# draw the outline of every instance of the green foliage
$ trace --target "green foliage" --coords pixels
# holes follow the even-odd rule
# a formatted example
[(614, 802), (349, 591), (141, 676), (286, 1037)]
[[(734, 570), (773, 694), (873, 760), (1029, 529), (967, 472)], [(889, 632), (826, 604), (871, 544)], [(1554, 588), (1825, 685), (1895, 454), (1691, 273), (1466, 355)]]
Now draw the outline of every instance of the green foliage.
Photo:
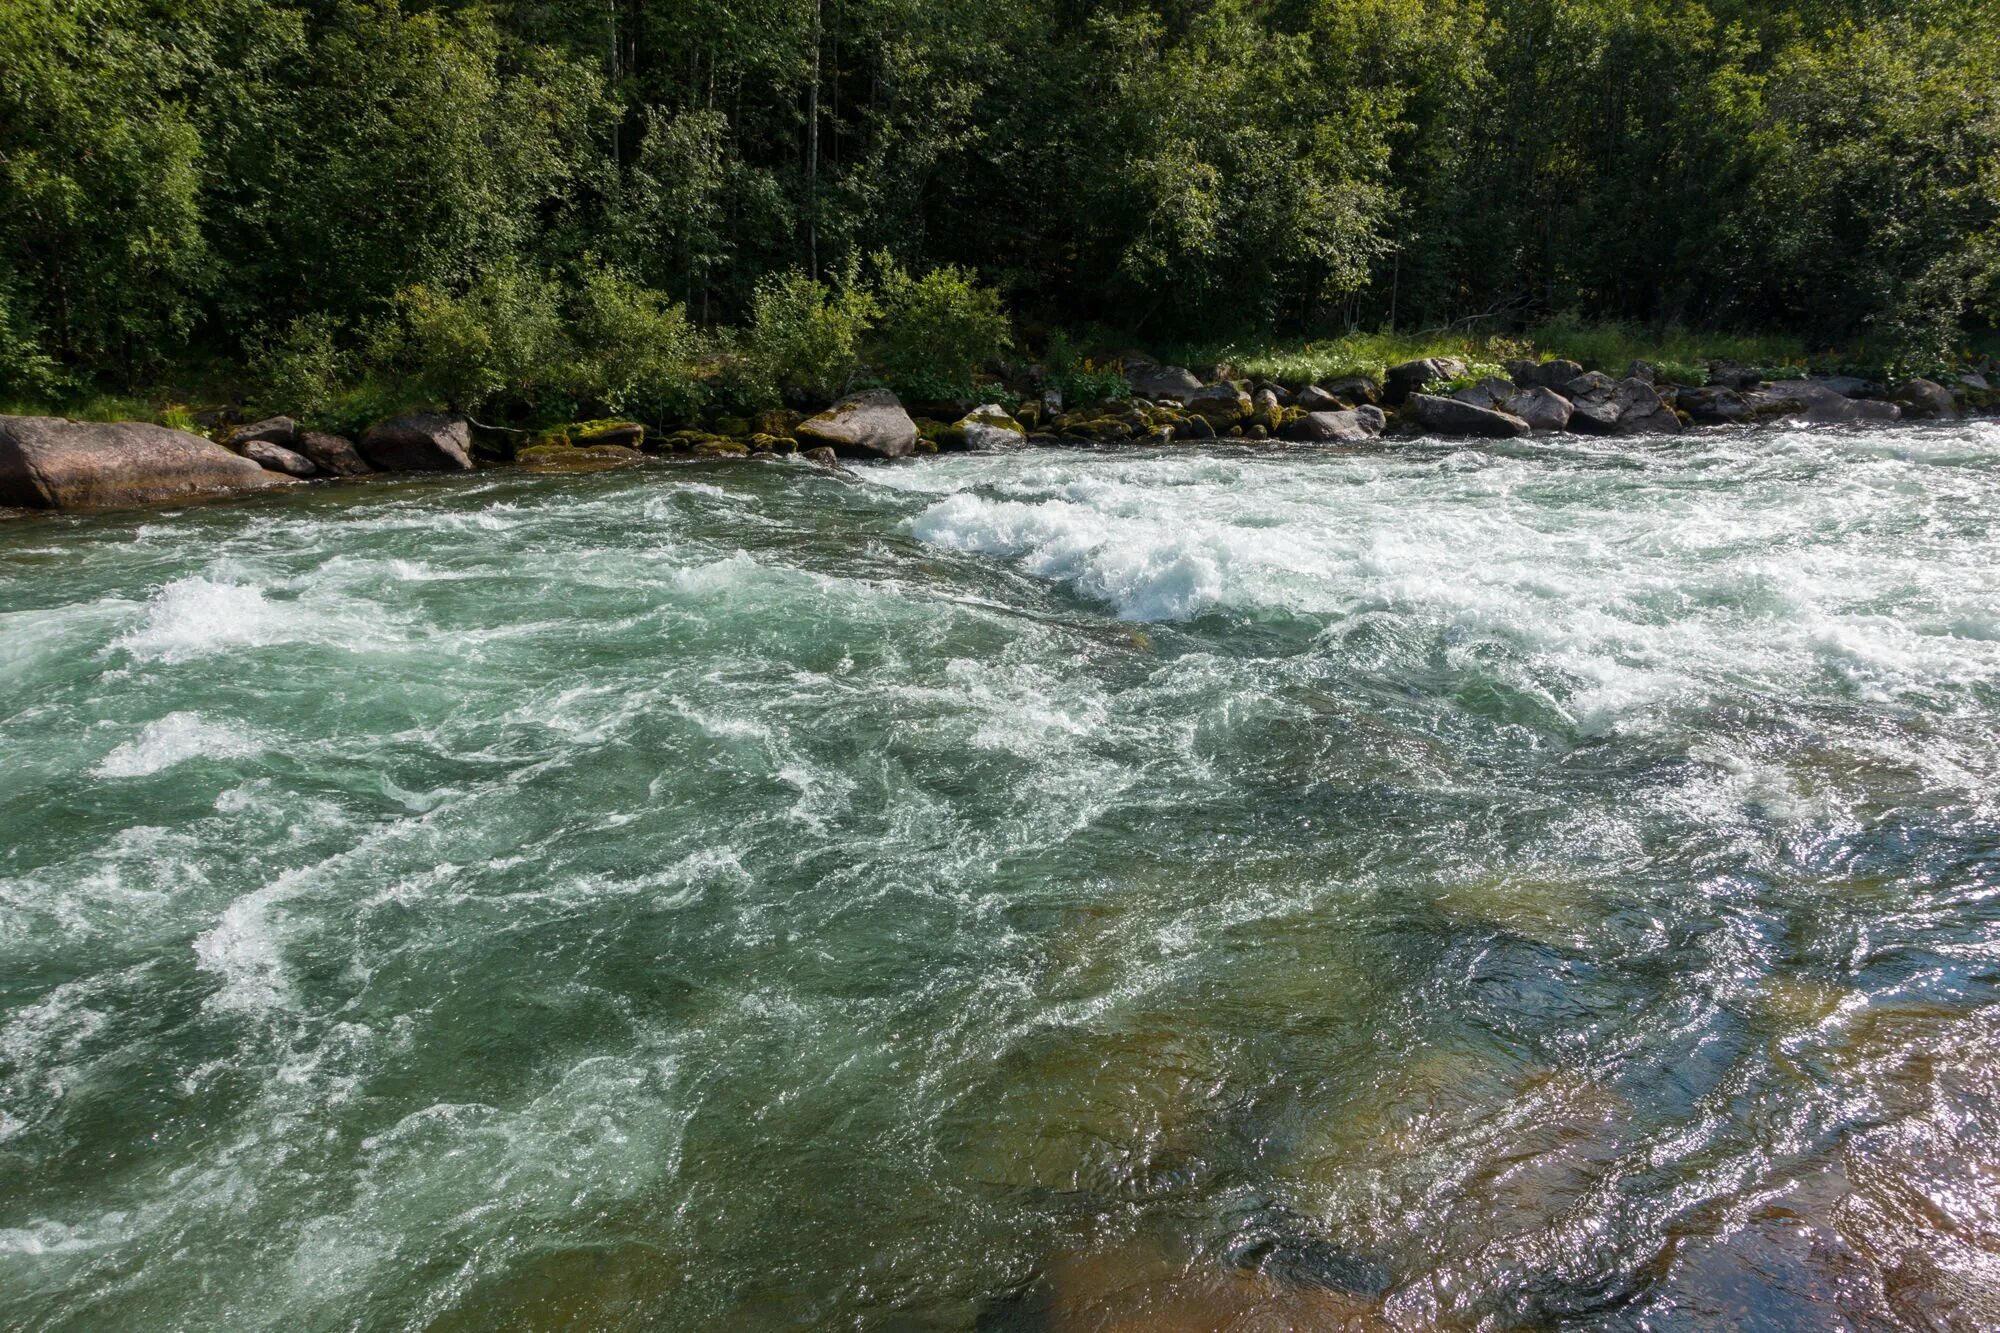
[(977, 285), (971, 272), (947, 265), (915, 278), (885, 253), (876, 257), (880, 318), (871, 346), (880, 359), (889, 385), (897, 393), (916, 400), (945, 399), (972, 393), (974, 372), (1012, 345), (1010, 325), (997, 291)]
[(692, 417), (706, 401), (706, 389), (695, 372), (699, 343), (683, 307), (658, 292), (638, 285), (618, 271), (591, 265), (583, 275), (567, 330), (571, 349), (556, 379), (582, 412), (637, 416), (656, 424)]
[(337, 326), (330, 316), (319, 314), (295, 318), (280, 334), (265, 341), (253, 354), (251, 368), (258, 401), (274, 409), (305, 418), (317, 417), (329, 407), (349, 374), (348, 360), (337, 346)]
[(1115, 362), (1101, 363), (1082, 353), (1065, 335), (1057, 334), (1051, 338), (1044, 354), (1044, 387), (1057, 389), (1067, 404), (1120, 401), (1131, 396), (1131, 390), (1122, 365)]
[(851, 266), (835, 283), (820, 282), (795, 269), (763, 279), (756, 288), (747, 340), (747, 361), (753, 380), (773, 389), (796, 388), (821, 399), (838, 396), (856, 375), (860, 342), (881, 312), (879, 302), (860, 282), (857, 264)]
[(564, 347), (560, 289), (554, 282), (510, 264), (494, 270), (458, 293), (419, 283), (396, 294), (392, 319), (377, 332), (371, 352), (378, 365), (403, 376), (415, 400), (471, 412), (504, 392), (534, 402), (552, 386), (552, 372)]

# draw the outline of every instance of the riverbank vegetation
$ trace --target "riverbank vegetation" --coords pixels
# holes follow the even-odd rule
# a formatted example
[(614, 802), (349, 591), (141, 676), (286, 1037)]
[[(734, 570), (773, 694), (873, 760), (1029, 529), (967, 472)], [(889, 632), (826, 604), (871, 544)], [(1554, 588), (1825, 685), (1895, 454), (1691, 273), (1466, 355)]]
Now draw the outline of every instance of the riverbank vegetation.
[(1627, 359), (1925, 372), (1949, 363), (2000, 319), (2000, 0), (1642, 0), (1205, 0), (1084, 6), (1064, 0), (785, 0), (481, 4), (399, 0), (9, 0), (0, 19), (0, 404), (79, 411), (228, 401), (349, 426), (411, 404), (450, 405), (513, 421), (735, 413), (880, 382), (913, 399), (950, 398), (1002, 361), (1082, 393), (1113, 386), (1119, 349), (1135, 345), (1276, 378), (1366, 372), (1421, 354), (1495, 364), (1522, 347), (1609, 366)]

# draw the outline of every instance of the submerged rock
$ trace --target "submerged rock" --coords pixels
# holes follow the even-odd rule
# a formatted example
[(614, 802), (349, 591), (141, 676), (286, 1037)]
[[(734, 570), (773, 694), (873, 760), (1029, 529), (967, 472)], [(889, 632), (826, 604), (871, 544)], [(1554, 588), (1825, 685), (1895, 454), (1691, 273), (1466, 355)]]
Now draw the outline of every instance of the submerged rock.
[(1414, 419), (1426, 430), (1441, 434), (1499, 438), (1519, 437), (1531, 432), (1528, 422), (1510, 414), (1453, 399), (1415, 393), (1409, 400), (1409, 408)]
[(0, 416), (0, 504), (37, 508), (71, 509), (138, 505), (265, 489), (292, 483), (251, 460), (199, 436), (148, 423), (87, 423), (47, 417)]
[(831, 447), (840, 456), (890, 459), (907, 457), (915, 452), (918, 433), (916, 425), (894, 394), (883, 388), (851, 395), (827, 410), (798, 424), (794, 433), (802, 445)]
[(421, 412), (406, 414), (377, 423), (364, 434), (358, 445), (359, 453), (375, 468), (386, 471), (457, 471), (472, 470), (470, 420), (459, 414)]

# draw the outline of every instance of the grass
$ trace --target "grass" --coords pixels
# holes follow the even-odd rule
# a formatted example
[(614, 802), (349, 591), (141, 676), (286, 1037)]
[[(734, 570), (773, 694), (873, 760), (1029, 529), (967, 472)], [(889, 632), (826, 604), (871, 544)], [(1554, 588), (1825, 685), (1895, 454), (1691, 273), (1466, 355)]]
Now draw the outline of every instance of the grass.
[(1696, 332), (1678, 328), (1651, 330), (1616, 324), (1591, 324), (1557, 319), (1516, 335), (1461, 333), (1358, 333), (1304, 342), (1241, 342), (1171, 349), (1170, 359), (1195, 366), (1226, 362), (1241, 375), (1295, 385), (1360, 374), (1381, 378), (1388, 366), (1425, 357), (1452, 357), (1469, 363), (1495, 365), (1516, 359), (1568, 359), (1616, 375), (1634, 361), (1646, 361), (1679, 378), (1704, 375), (1708, 360), (1733, 360), (1769, 371), (1831, 369), (1845, 362), (1838, 352), (1810, 356), (1803, 340), (1786, 336)]

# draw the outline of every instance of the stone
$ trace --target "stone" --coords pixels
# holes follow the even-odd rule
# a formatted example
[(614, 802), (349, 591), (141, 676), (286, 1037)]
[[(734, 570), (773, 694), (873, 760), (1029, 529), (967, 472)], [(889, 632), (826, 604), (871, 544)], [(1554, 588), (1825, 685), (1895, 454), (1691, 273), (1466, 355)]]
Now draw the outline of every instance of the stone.
[(1149, 363), (1135, 363), (1128, 361), (1127, 380), (1134, 394), (1145, 399), (1168, 399), (1183, 401), (1203, 388), (1202, 381), (1184, 367)]
[(1756, 370), (1742, 363), (1724, 360), (1711, 360), (1708, 364), (1708, 385), (1712, 387), (1740, 390), (1755, 389), (1763, 380)]
[(1317, 385), (1309, 385), (1295, 395), (1295, 405), (1309, 412), (1324, 411), (1339, 411), (1346, 407), (1346, 403), (1338, 396)]
[(1381, 386), (1372, 377), (1365, 375), (1353, 375), (1320, 381), (1316, 386), (1326, 393), (1333, 395), (1343, 406), (1355, 406), (1380, 403), (1382, 396)]
[(1588, 372), (1568, 380), (1558, 391), (1571, 403), (1572, 411), (1568, 429), (1581, 434), (1608, 435), (1616, 432), (1620, 413), (1617, 401), (1617, 382), (1599, 372)]
[(1196, 415), (1190, 415), (1185, 418), (1183, 423), (1174, 428), (1175, 438), (1189, 440), (1212, 440), (1218, 437), (1214, 427), (1206, 418)]
[(1187, 398), (1184, 405), (1188, 414), (1201, 416), (1217, 427), (1239, 424), (1251, 417), (1254, 406), (1251, 396), (1230, 382), (1221, 382), (1205, 386)]
[(519, 465), (542, 471), (579, 472), (604, 470), (644, 461), (645, 455), (633, 447), (615, 444), (581, 445), (542, 444), (530, 446), (519, 451), (514, 460)]
[(1759, 420), (1776, 418), (1799, 421), (1808, 424), (1851, 424), (1899, 420), (1903, 413), (1895, 403), (1846, 398), (1816, 380), (1780, 381), (1743, 394), (1744, 400), (1752, 416)]
[(1352, 410), (1311, 412), (1286, 428), (1286, 438), (1303, 442), (1357, 444), (1371, 441), (1379, 437), (1386, 427), (1386, 416), (1379, 407), (1365, 405)]
[(1572, 413), (1571, 403), (1552, 389), (1540, 385), (1528, 388), (1517, 389), (1498, 405), (1498, 410), (1527, 421), (1533, 431), (1559, 431), (1567, 429)]
[(1887, 397), (1900, 406), (1905, 417), (1928, 417), (1949, 418), (1957, 415), (1957, 406), (1953, 395), (1940, 384), (1925, 378), (1913, 377), (1897, 383), (1888, 390)]
[(1528, 422), (1516, 416), (1458, 400), (1419, 393), (1410, 395), (1408, 406), (1412, 416), (1425, 430), (1440, 434), (1501, 438), (1519, 437), (1531, 432)]
[(1734, 425), (1749, 422), (1753, 413), (1740, 390), (1712, 385), (1705, 388), (1681, 390), (1677, 397), (1677, 404), (1696, 424), (1711, 425)]
[(359, 441), (358, 451), (369, 464), (382, 471), (463, 471), (472, 469), (470, 420), (459, 414), (419, 412), (401, 415), (372, 425)]
[(1617, 430), (1619, 434), (1678, 434), (1684, 429), (1680, 419), (1662, 398), (1653, 381), (1629, 375), (1614, 388), (1614, 401), (1618, 409)]
[(1985, 393), (1992, 391), (1991, 384), (1985, 375), (1975, 372), (1968, 371), (1960, 374), (1958, 378), (1960, 384), (1965, 388), (1976, 392)]
[(646, 428), (642, 423), (617, 421), (590, 424), (571, 436), (571, 443), (578, 447), (616, 447), (634, 450), (640, 449), (646, 439)]
[(47, 417), (0, 416), (0, 505), (67, 510), (163, 503), (237, 492), (259, 491), (292, 484), (289, 480), (203, 437), (148, 423), (87, 423)]
[(1641, 360), (1634, 360), (1629, 365), (1625, 373), (1624, 379), (1635, 379), (1649, 385), (1658, 385), (1658, 370), (1652, 363)]
[(1501, 410), (1505, 402), (1517, 392), (1516, 387), (1510, 380), (1488, 377), (1476, 384), (1455, 392), (1450, 396), (1459, 401), (1494, 410)]
[(955, 451), (984, 451), (1014, 447), (1025, 442), (1026, 429), (998, 404), (987, 404), (975, 408), (938, 436), (940, 449)]
[(299, 478), (307, 478), (319, 474), (319, 469), (309, 458), (282, 445), (260, 439), (245, 442), (240, 450), (243, 456), (267, 470)]
[(245, 452), (244, 446), (254, 442), (264, 442), (290, 448), (294, 445), (298, 432), (297, 421), (287, 416), (276, 416), (232, 430), (227, 437), (227, 445), (239, 452)]
[(1455, 358), (1425, 358), (1400, 364), (1389, 369), (1382, 400), (1390, 406), (1400, 406), (1431, 383), (1458, 378), (1466, 373), (1466, 364)]
[(814, 465), (831, 469), (840, 469), (838, 456), (832, 448), (827, 446), (817, 446), (803, 450), (799, 457)]
[(323, 474), (340, 477), (363, 475), (372, 471), (368, 464), (361, 458), (353, 443), (343, 436), (317, 431), (300, 431), (294, 443), (295, 450), (313, 462)]
[(1281, 424), (1282, 406), (1275, 392), (1266, 387), (1254, 393), (1251, 419), (1253, 426), (1261, 428), (1268, 433), (1275, 432)]
[(827, 446), (843, 457), (892, 459), (907, 457), (915, 453), (918, 434), (917, 427), (894, 394), (885, 389), (873, 389), (846, 397), (827, 410), (798, 424), (795, 437), (807, 447)]
[(1583, 367), (1574, 361), (1564, 360), (1539, 361), (1523, 359), (1507, 362), (1505, 369), (1516, 386), (1522, 389), (1545, 388), (1560, 390), (1562, 386), (1584, 373)]

